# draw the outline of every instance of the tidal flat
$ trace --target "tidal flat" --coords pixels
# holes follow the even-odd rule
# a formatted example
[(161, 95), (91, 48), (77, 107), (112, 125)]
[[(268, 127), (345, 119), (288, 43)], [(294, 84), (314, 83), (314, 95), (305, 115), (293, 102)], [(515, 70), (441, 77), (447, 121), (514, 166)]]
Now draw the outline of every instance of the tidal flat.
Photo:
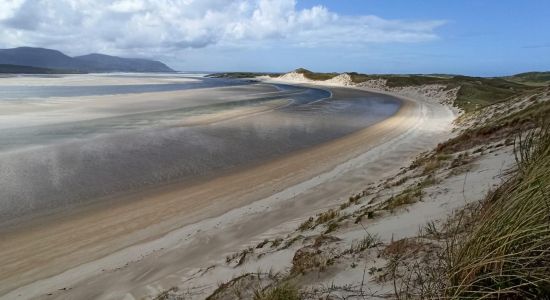
[[(391, 116), (399, 109), (399, 101), (385, 95), (342, 93), (337, 97), (325, 89), (274, 84), (253, 83), (245, 81), (202, 78), (185, 78), (184, 82), (163, 84), (137, 85), (132, 81), (126, 85), (21, 85), (5, 86), (0, 94), (0, 109), (2, 117), (0, 123), (0, 218), (5, 221), (31, 214), (89, 203), (102, 198), (171, 183), (196, 182), (281, 157), (290, 153), (327, 142), (357, 131)], [(153, 93), (145, 88), (155, 88)]]

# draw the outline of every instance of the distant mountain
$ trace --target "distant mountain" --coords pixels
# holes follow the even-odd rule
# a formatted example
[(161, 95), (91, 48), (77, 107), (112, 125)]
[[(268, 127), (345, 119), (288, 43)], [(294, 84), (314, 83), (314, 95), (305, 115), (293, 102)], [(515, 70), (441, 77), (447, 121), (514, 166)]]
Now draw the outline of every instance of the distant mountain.
[(64, 74), (79, 73), (83, 73), (74, 70), (54, 69), (49, 68), (33, 67), (20, 65), (0, 64), (0, 74), (57, 74)]
[(175, 71), (159, 61), (133, 58), (124, 58), (100, 54), (90, 54), (81, 56), (73, 57), (68, 56), (59, 51), (50, 49), (26, 47), (8, 49), (0, 49), (0, 64), (52, 69), (73, 72), (173, 72)]
[(123, 58), (101, 54), (94, 54), (96, 53), (82, 56), (73, 57), (80, 63), (88, 67), (90, 71), (99, 72), (119, 71), (128, 72), (175, 72), (171, 68), (160, 62), (151, 60), (132, 58)]
[(66, 69), (78, 69), (78, 63), (68, 56), (59, 51), (41, 48), (19, 47), (21, 48), (3, 49), (0, 50), (0, 64), (18, 65), (43, 68)]

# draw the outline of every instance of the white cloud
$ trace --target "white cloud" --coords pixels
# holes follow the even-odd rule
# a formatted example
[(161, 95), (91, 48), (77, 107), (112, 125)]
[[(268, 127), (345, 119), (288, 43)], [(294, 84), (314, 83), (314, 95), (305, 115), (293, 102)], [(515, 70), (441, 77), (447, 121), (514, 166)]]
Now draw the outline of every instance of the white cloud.
[(117, 1), (113, 3), (109, 6), (109, 9), (116, 12), (131, 13), (136, 13), (141, 11), (145, 9), (145, 4), (143, 1), (139, 0), (123, 0), (121, 1)]
[(329, 11), (325, 6), (316, 6), (306, 9), (296, 9), (296, 0), (116, 0), (1, 0), (0, 5), (0, 48), (26, 45), (56, 48), (75, 54), (90, 52), (126, 53), (139, 54), (148, 53), (155, 54), (190, 48), (217, 47), (269, 47), (283, 44), (288, 47), (309, 47), (338, 45), (361, 46), (366, 44), (395, 42), (404, 43), (429, 41), (437, 38), (435, 30), (445, 22), (436, 20), (414, 21), (390, 20), (368, 15), (356, 17), (342, 15)]

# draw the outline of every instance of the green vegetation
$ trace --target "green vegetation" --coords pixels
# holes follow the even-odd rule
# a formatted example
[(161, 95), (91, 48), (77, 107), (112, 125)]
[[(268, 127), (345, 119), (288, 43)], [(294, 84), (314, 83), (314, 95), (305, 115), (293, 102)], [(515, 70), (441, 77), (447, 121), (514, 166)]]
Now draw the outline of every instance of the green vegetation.
[[(511, 98), (517, 96), (538, 86), (550, 84), (550, 72), (534, 72), (518, 74), (513, 76), (489, 78), (442, 74), (431, 74), (427, 75), (419, 74), (407, 74), (403, 75), (393, 74), (363, 74), (351, 71), (350, 76), (353, 83), (360, 83), (369, 80), (375, 80), (379, 79), (386, 80), (386, 85), (391, 88), (436, 84), (444, 85), (448, 89), (459, 88), (454, 105), (468, 112), (470, 112)], [(209, 77), (222, 78), (253, 78), (257, 76), (265, 76), (278, 77), (281, 73), (229, 72), (227, 73), (218, 73), (209, 75)], [(307, 78), (313, 80), (326, 80), (331, 79), (339, 75), (339, 73), (331, 73), (313, 72), (303, 68), (298, 68), (294, 72), (302, 74)]]
[(506, 78), (507, 80), (525, 84), (536, 85), (549, 85), (550, 83), (550, 72), (529, 72), (525, 73), (522, 73), (507, 77)]
[(327, 228), (324, 233), (324, 234), (328, 234), (336, 230), (340, 226), (338, 222), (334, 221), (331, 222), (327, 224)]
[[(330, 209), (326, 211), (317, 215), (317, 218), (310, 217), (310, 218), (299, 225), (298, 230), (300, 231), (304, 231), (308, 230), (313, 229), (319, 225), (327, 223), (331, 221), (340, 216), (340, 212), (338, 210), (334, 209)], [(328, 232), (332, 231), (332, 230), (336, 229), (335, 224), (336, 223), (332, 223), (328, 224)]]
[(457, 97), (454, 104), (466, 111), (470, 111), (496, 103), (504, 101), (512, 97), (518, 96), (531, 88), (527, 86), (516, 83), (513, 83), (500, 78), (484, 78), (476, 77), (456, 76), (449, 80), (451, 80), (455, 86), (460, 86)]
[(399, 194), (390, 198), (386, 203), (384, 209), (390, 210), (390, 211), (404, 205), (416, 203), (417, 201), (421, 200), (423, 193), (421, 186), (410, 186), (404, 190)]
[(339, 73), (318, 73), (307, 70), (308, 69), (299, 68), (294, 71), (294, 72), (302, 74), (307, 78), (313, 80), (327, 80), (335, 77), (339, 75)]
[(242, 250), (241, 252), (235, 253), (232, 255), (226, 256), (226, 263), (229, 264), (233, 261), (238, 258), (237, 266), (239, 266), (243, 264), (245, 262), (248, 255), (253, 253), (254, 252), (254, 248), (253, 247), (249, 247), (249, 248)]
[(334, 219), (340, 215), (338, 214), (340, 214), (338, 210), (330, 209), (327, 211), (319, 214), (316, 220), (315, 225), (323, 224), (328, 222)]
[(292, 267), (290, 271), (289, 278), (299, 275), (303, 275), (310, 271), (315, 270), (323, 271), (334, 262), (330, 254), (324, 252), (317, 246), (313, 245), (299, 249), (294, 255), (292, 262)]
[[(288, 235), (283, 248), (287, 248), (301, 239), (304, 246), (296, 251), (289, 273), (271, 283), (265, 289), (253, 289), (255, 299), (330, 299), (333, 291), (340, 290), (342, 299), (365, 295), (362, 286), (332, 286), (324, 290), (308, 290), (300, 279), (311, 279), (311, 272), (324, 272), (337, 263), (351, 263), (351, 268), (357, 268), (357, 260), (376, 254), (388, 263), (383, 269), (372, 266), (368, 273), (378, 282), (392, 281), (396, 299), (550, 299), (550, 124), (547, 119), (550, 114), (550, 101), (538, 102), (548, 90), (541, 88), (528, 88), (528, 94), (483, 112), (483, 124), (464, 131), (456, 137), (442, 144), (434, 151), (420, 155), (413, 163), (410, 169), (419, 168), (414, 174), (401, 173), (402, 177), (379, 182), (378, 186), (399, 186), (408, 182), (407, 187), (385, 201), (371, 205), (380, 192), (372, 191), (373, 200), (364, 199), (370, 193), (366, 191), (351, 196), (337, 209), (330, 209), (306, 220), (297, 229), (304, 232), (323, 224), (325, 230), (311, 243), (311, 235)], [(422, 200), (427, 188), (437, 183), (446, 174), (457, 174), (470, 167), (480, 152), (515, 144), (517, 170), (504, 171), (508, 179), (499, 188), (488, 193), (483, 201), (468, 204), (447, 219), (430, 222), (417, 237), (393, 240), (384, 247), (377, 236), (369, 234), (340, 249), (333, 247), (342, 243), (343, 239), (327, 234), (335, 230), (345, 231), (352, 222), (342, 220), (354, 216), (356, 225), (365, 217), (370, 219)], [(357, 204), (366, 204), (353, 212), (342, 210)], [(247, 255), (245, 250), (234, 257), (243, 261)], [(501, 80), (492, 82), (495, 87)], [(268, 242), (262, 241), (261, 248)], [(281, 238), (277, 245), (284, 243)], [(288, 284), (290, 280), (297, 285)]]
[(441, 167), (442, 163), (442, 161), (434, 157), (428, 160), (424, 163), (424, 168), (422, 174), (425, 175), (433, 173), (433, 172)]
[[(389, 74), (375, 75), (377, 74), (364, 74), (353, 72), (347, 74), (349, 74), (353, 83), (360, 83), (369, 80), (384, 79), (388, 87), (393, 88), (434, 84), (444, 85), (448, 89), (459, 88), (458, 94), (454, 105), (467, 111), (471, 111), (496, 103), (507, 100), (512, 97), (517, 96), (528, 90), (533, 88), (533, 86), (527, 85), (520, 81), (507, 80), (507, 78), (495, 78), (473, 77), (456, 75), (434, 74), (430, 75), (414, 74), (403, 75)], [(294, 71), (303, 74), (306, 78), (314, 80), (328, 80), (340, 74), (336, 73), (320, 73), (301, 68)], [(542, 73), (537, 78), (541, 80), (547, 76)]]
[(276, 248), (282, 243), (283, 239), (281, 238), (276, 238), (276, 239), (272, 241), (271, 248)]
[(178, 292), (178, 288), (174, 287), (164, 291), (152, 299), (155, 300), (183, 300), (183, 297), (178, 296), (176, 293)]
[(286, 241), (284, 245), (281, 249), (286, 249), (293, 245), (295, 242), (299, 240), (305, 238), (301, 235), (298, 235)]
[(314, 222), (314, 218), (312, 217), (310, 217), (310, 218), (302, 223), (298, 228), (299, 231), (303, 231), (311, 229), (315, 224)]
[[(282, 299), (276, 296), (286, 297), (284, 296), (291, 296), (290, 290), (295, 290), (279, 273), (275, 273), (271, 271), (265, 272), (245, 273), (239, 276), (235, 277), (229, 281), (221, 284), (218, 287), (210, 296), (206, 297), (207, 300), (236, 299)], [(167, 298), (171, 300), (195, 298), (192, 294), (188, 297), (181, 295), (181, 298)], [(291, 297), (287, 299), (300, 299)]]
[(300, 300), (301, 298), (299, 291), (297, 287), (287, 282), (283, 282), (273, 287), (260, 291), (256, 291), (254, 296), (254, 300)]
[(526, 130), (536, 127), (537, 122), (541, 120), (547, 119), (550, 114), (550, 103), (547, 101), (531, 105), (526, 108), (512, 114), (492, 120), (480, 127), (468, 129), (464, 133), (437, 146), (437, 153), (442, 154), (448, 154), (468, 149), (478, 145), (483, 145)]
[(438, 84), (445, 85), (448, 89), (459, 88), (457, 96), (454, 105), (468, 112), (496, 103), (507, 100), (512, 97), (517, 96), (532, 88), (518, 83), (508, 81), (501, 78), (490, 78), (459, 76), (437, 77), (433, 76), (415, 75), (382, 75), (378, 78), (386, 79), (388, 87), (395, 87), (414, 86), (430, 84)]
[(379, 236), (375, 235), (371, 235), (370, 233), (367, 233), (364, 238), (356, 242), (353, 242), (349, 250), (349, 253), (359, 253), (371, 248), (378, 247), (376, 246), (382, 245), (382, 242)]
[[(430, 222), (419, 237), (393, 242), (384, 249), (384, 256), (389, 260), (385, 271), (393, 282), (396, 298), (401, 299), (550, 299), (550, 123), (545, 123), (537, 123), (534, 128), (524, 130), (522, 135), (517, 135), (515, 151), (518, 165), (516, 173), (497, 189), (489, 193), (482, 202), (470, 204), (437, 226), (435, 222)], [(462, 159), (467, 159), (468, 155), (462, 154)]]
[(477, 224), (464, 242), (454, 249), (450, 261), (449, 275), (450, 283), (447, 293), (451, 298), (459, 298), (542, 299), (550, 298), (550, 134), (550, 127), (546, 126), (541, 129), (530, 133), (520, 141), (516, 151), (518, 162), (518, 171), (515, 177), (502, 186), (485, 200)]
[[(463, 76), (459, 75), (435, 74), (424, 75), (422, 74), (407, 74), (403, 75), (391, 74), (363, 74), (351, 71), (350, 75), (352, 82), (357, 83), (379, 79), (386, 80), (386, 85), (391, 88), (436, 84), (444, 85), (448, 89), (459, 88), (457, 96), (454, 105), (468, 112), (515, 97), (538, 86), (550, 84), (550, 72), (532, 72), (519, 74), (507, 77), (498, 77), (492, 78)], [(282, 74), (275, 73), (231, 72), (229, 73), (220, 73), (209, 75), (210, 77), (223, 78), (252, 78), (258, 76), (268, 76), (275, 77)], [(340, 73), (331, 73), (313, 72), (303, 68), (298, 68), (294, 72), (302, 74), (307, 78), (313, 80), (327, 80), (336, 77)]]

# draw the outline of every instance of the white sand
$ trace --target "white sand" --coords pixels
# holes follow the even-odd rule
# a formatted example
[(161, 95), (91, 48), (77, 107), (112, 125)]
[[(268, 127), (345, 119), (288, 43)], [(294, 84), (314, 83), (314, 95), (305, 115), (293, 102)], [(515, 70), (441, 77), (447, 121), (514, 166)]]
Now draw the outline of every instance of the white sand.
[(20, 75), (5, 77), (0, 77), (0, 86), (89, 86), (112, 85), (128, 85), (151, 84), (183, 83), (196, 81), (196, 79), (180, 77), (178, 75), (168, 74), (164, 75), (144, 74), (141, 76), (135, 73), (133, 77), (126, 73), (124, 77), (111, 74), (76, 74), (74, 75)]
[[(420, 99), (419, 106), (427, 105), (424, 124), (417, 124), (399, 140), (376, 147), (336, 168), (348, 165), (348, 172), (331, 175), (331, 182), (325, 182), (315, 194), (313, 189), (297, 196), (302, 201), (310, 201), (309, 210), (302, 217), (290, 218), (276, 226), (261, 231), (247, 242), (235, 233), (250, 231), (249, 226), (261, 226), (261, 222), (270, 221), (258, 218), (257, 222), (245, 222), (241, 220), (234, 225), (228, 224), (228, 228), (218, 229), (219, 233), (209, 231), (203, 234), (203, 242), (223, 237), (223, 232), (229, 232), (230, 246), (215, 244), (229, 249), (242, 240), (240, 247), (224, 254), (228, 255), (256, 245), (265, 239), (284, 238), (283, 243), (301, 235), (315, 235), (324, 230), (323, 225), (315, 232), (297, 233), (296, 228), (310, 216), (347, 201), (332, 191), (332, 186), (344, 177), (348, 180), (342, 187), (346, 187), (347, 195), (359, 191), (354, 181), (363, 182), (362, 189), (368, 182), (383, 183), (387, 177), (397, 181), (404, 176), (384, 170), (391, 169), (379, 163), (392, 164), (387, 158), (392, 157), (404, 167), (409, 165), (403, 158), (407, 157), (406, 147), (413, 143), (419, 150), (430, 144), (426, 141), (416, 142), (415, 138), (424, 139), (423, 130), (437, 132), (437, 126), (443, 126), (438, 133), (431, 136), (434, 143), (441, 138), (441, 134), (450, 128), (450, 119), (439, 108), (438, 102), (449, 102), (447, 91), (440, 93), (439, 87), (403, 88), (399, 92), (414, 94)], [(418, 232), (428, 221), (443, 220), (455, 210), (462, 208), (465, 204), (482, 200), (486, 194), (504, 181), (508, 170), (516, 166), (512, 146), (502, 146), (499, 142), (483, 147), (491, 149), (480, 152), (469, 150), (472, 162), (465, 164), (463, 173), (455, 174), (447, 169), (437, 171), (436, 177), (442, 181), (426, 189), (421, 201), (376, 218), (362, 222), (369, 234), (378, 235), (386, 244), (392, 240), (416, 236)], [(289, 271), (294, 253), (304, 245), (300, 240), (287, 249), (274, 250), (267, 246), (260, 249), (255, 249), (243, 265), (237, 267), (235, 262), (226, 265), (223, 254), (198, 267), (189, 267), (159, 276), (144, 287), (135, 287), (131, 292), (124, 295), (126, 299), (137, 299), (144, 295), (154, 294), (174, 286), (179, 287), (181, 294), (191, 299), (201, 299), (208, 295), (220, 284), (247, 272)], [(378, 257), (375, 249), (357, 257), (344, 257), (322, 272), (313, 272), (301, 280), (300, 285), (304, 288), (322, 290), (327, 287), (349, 285), (360, 286), (365, 275), (364, 288), (365, 294), (376, 294), (381, 296), (394, 293), (391, 284), (380, 284), (374, 281), (376, 275), (362, 273), (372, 267), (383, 267), (387, 261)], [(357, 224), (339, 229), (332, 234), (343, 240), (329, 244), (323, 251), (341, 253), (366, 235), (365, 228)], [(282, 221), (281, 215), (289, 214), (297, 208), (295, 203), (285, 202), (280, 205), (289, 205), (291, 209), (278, 208), (274, 205), (271, 211)], [(498, 113), (499, 109), (491, 109), (468, 121), (468, 125), (480, 123), (492, 114)], [(405, 187), (384, 188), (379, 186), (378, 191), (382, 192), (381, 202)], [(282, 82), (297, 82), (311, 84), (325, 84), (306, 80), (302, 76), (290, 75)], [(353, 211), (365, 206), (371, 196), (362, 200), (359, 206), (352, 206), (348, 210)], [(520, 99), (519, 104), (514, 104), (514, 109), (523, 108), (530, 99)], [(537, 101), (548, 101), (550, 93), (544, 92)], [(336, 85), (346, 84), (345, 77), (343, 83), (338, 78), (329, 83)], [(398, 146), (402, 152), (400, 157), (394, 156)], [(318, 201), (326, 205), (323, 209), (319, 209)], [(353, 167), (367, 169), (362, 173)], [(256, 203), (247, 207), (253, 211)], [(202, 247), (196, 242), (197, 250)], [(308, 197), (309, 193), (316, 196)]]
[[(317, 211), (341, 202), (354, 191), (362, 190), (366, 183), (393, 174), (420, 152), (434, 147), (437, 143), (446, 139), (451, 131), (455, 113), (446, 106), (431, 101), (408, 99), (412, 105), (410, 111), (389, 123), (349, 137), (322, 153), (341, 153), (341, 157), (335, 156), (319, 160), (315, 154), (307, 152), (296, 158), (301, 162), (307, 157), (314, 158), (318, 165), (325, 165), (324, 171), (301, 181), (288, 185), (267, 180), (255, 189), (272, 189), (271, 194), (261, 200), (242, 205), (234, 204), (235, 208), (220, 215), (178, 228), (165, 235), (147, 242), (117, 251), (100, 259), (72, 268), (54, 276), (35, 281), (4, 295), (2, 299), (19, 299), (35, 297), (55, 298), (138, 299), (174, 286), (187, 287), (200, 290), (196, 298), (202, 298), (217, 287), (218, 283), (229, 279), (247, 270), (256, 272), (258, 268), (286, 268), (294, 252), (280, 252), (254, 263), (236, 269), (225, 265), (224, 257), (249, 245), (255, 244), (267, 237), (284, 235), (293, 231), (300, 220), (313, 214)], [(203, 272), (208, 266), (217, 265), (210, 272)], [(330, 160), (340, 161), (328, 169)], [(149, 228), (140, 233), (146, 235), (154, 228)], [(342, 149), (354, 149), (346, 154)], [(296, 167), (294, 172), (304, 172)], [(218, 203), (226, 203), (220, 198)], [(339, 150), (342, 145), (347, 147)]]
[[(130, 94), (122, 94), (99, 96), (55, 97), (36, 99), (29, 99), (14, 101), (0, 101), (0, 129), (13, 128), (24, 126), (38, 126), (68, 122), (73, 122), (89, 120), (163, 110), (187, 108), (203, 105), (216, 104), (245, 99), (276, 93), (276, 88), (264, 84), (256, 89), (248, 89), (240, 87), (203, 88), (178, 91), (157, 92)], [(96, 84), (103, 80), (93, 81), (87, 77), (86, 78)], [(65, 79), (58, 81), (65, 83)]]

